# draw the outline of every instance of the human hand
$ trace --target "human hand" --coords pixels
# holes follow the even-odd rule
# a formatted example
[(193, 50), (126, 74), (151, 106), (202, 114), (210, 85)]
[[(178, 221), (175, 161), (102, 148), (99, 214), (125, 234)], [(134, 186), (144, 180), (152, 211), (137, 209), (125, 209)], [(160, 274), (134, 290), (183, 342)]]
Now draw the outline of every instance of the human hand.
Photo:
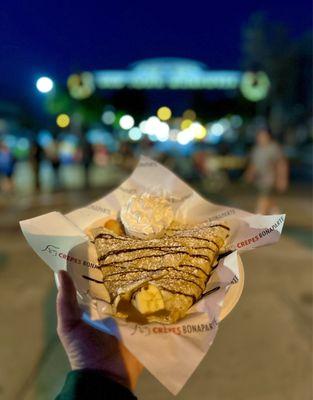
[(66, 271), (59, 271), (58, 276), (60, 285), (57, 297), (57, 332), (63, 346), (68, 357), (72, 370), (83, 369), (96, 369), (101, 370), (111, 379), (133, 390), (143, 367), (135, 357), (127, 350), (125, 346), (114, 337), (99, 331), (85, 323), (81, 318), (81, 311), (78, 304), (76, 294), (76, 290), (71, 278)]

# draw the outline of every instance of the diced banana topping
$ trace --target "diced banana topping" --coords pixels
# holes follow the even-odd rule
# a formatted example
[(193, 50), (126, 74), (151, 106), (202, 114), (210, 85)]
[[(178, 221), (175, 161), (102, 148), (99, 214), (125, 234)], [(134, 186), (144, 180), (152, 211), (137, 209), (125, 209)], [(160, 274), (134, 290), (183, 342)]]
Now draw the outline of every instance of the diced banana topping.
[(134, 300), (133, 298), (132, 303), (137, 310), (142, 314), (145, 315), (154, 313), (164, 309), (164, 302), (161, 294), (159, 289), (155, 286), (151, 284), (143, 287), (135, 293)]

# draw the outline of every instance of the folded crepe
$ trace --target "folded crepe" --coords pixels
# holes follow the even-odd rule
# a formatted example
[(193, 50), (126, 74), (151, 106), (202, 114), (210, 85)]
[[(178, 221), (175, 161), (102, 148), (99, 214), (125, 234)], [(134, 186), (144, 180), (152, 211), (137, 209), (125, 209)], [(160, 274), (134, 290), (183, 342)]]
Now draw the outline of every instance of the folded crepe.
[(102, 274), (102, 279), (95, 280), (86, 276), (94, 286), (101, 283), (101, 288), (96, 289), (102, 299), (112, 304), (113, 314), (118, 317), (144, 323), (149, 322), (172, 323), (185, 316), (189, 308), (202, 296), (216, 260), (224, 245), (230, 229), (224, 224), (213, 224), (203, 223), (191, 228), (181, 228), (173, 224), (165, 232), (161, 238), (141, 239), (119, 235), (108, 229), (102, 227), (90, 230), (90, 236), (96, 248), (99, 268)]

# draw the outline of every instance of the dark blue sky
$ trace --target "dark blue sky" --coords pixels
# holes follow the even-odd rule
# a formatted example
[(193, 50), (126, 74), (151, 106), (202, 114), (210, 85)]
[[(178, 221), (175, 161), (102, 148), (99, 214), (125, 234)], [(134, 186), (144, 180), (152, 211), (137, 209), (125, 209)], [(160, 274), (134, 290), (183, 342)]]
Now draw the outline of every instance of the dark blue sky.
[(139, 59), (164, 56), (189, 57), (205, 62), (210, 68), (237, 68), (240, 57), (240, 44), (241, 28), (251, 14), (257, 11), (265, 11), (270, 19), (284, 23), (288, 26), (291, 34), (295, 37), (311, 29), (311, 4), (310, 0), (285, 1), (264, 0), (260, 2), (244, 1), (195, 1), (152, 1), (138, 2), (134, 0), (124, 1), (44, 1), (26, 1), (2, 0), (0, 14), (0, 100), (7, 97), (31, 96), (36, 77), (45, 74), (57, 79), (63, 79), (70, 73), (76, 70), (87, 70), (111, 68), (124, 68), (130, 63)]

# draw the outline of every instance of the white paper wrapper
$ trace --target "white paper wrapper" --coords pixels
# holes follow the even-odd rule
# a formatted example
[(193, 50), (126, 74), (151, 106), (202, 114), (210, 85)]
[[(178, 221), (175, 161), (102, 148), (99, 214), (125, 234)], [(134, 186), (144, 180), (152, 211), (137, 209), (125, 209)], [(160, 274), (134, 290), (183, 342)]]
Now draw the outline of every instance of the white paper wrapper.
[[(84, 319), (93, 326), (117, 337), (160, 382), (173, 394), (177, 394), (182, 388), (201, 361), (213, 342), (219, 323), (238, 301), (243, 287), (243, 271), (239, 252), (278, 242), (286, 215), (276, 215), (266, 216), (256, 215), (237, 209), (214, 204), (205, 200), (171, 172), (156, 162), (146, 157), (141, 157), (136, 169), (124, 183), (108, 195), (93, 203), (64, 215), (56, 211), (31, 219), (20, 222), (21, 228), (29, 244), (39, 256), (56, 272), (62, 269), (68, 270), (74, 279), (80, 303), (84, 311)], [(97, 264), (96, 254), (90, 248), (84, 230), (99, 219), (116, 217), (121, 208), (132, 194), (152, 191), (159, 190), (168, 195), (175, 210), (183, 221), (194, 224), (206, 221), (225, 221), (230, 228), (230, 236), (227, 249), (231, 253), (221, 259), (208, 284), (206, 290), (211, 292), (192, 307), (185, 318), (172, 325), (152, 324), (140, 325), (108, 316), (106, 303), (91, 298), (88, 293), (88, 281), (81, 277), (88, 272), (88, 263)]]

